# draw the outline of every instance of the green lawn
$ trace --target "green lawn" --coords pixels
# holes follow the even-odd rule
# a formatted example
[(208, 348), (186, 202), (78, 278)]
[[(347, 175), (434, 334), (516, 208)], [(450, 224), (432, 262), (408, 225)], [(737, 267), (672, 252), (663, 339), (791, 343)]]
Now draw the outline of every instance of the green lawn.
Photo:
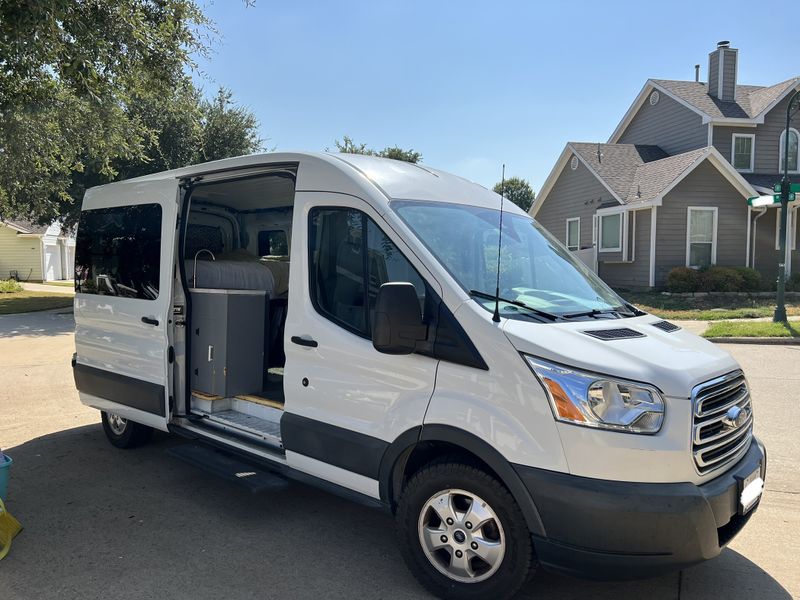
[(800, 323), (796, 322), (782, 323), (776, 323), (771, 321), (759, 322), (737, 322), (723, 321), (716, 323), (712, 323), (702, 335), (707, 338), (724, 337), (800, 337)]
[(37, 292), (29, 291), (23, 291), (14, 293), (0, 293), (0, 315), (5, 314), (11, 314), (69, 307), (73, 305), (74, 297), (60, 293)]
[[(774, 314), (775, 298), (734, 297), (717, 295), (688, 297), (665, 295), (655, 292), (619, 292), (623, 298), (642, 309), (662, 318), (681, 320), (707, 320), (712, 321), (747, 318), (770, 317)], [(791, 299), (787, 304), (787, 312), (789, 316), (800, 315), (800, 303)]]

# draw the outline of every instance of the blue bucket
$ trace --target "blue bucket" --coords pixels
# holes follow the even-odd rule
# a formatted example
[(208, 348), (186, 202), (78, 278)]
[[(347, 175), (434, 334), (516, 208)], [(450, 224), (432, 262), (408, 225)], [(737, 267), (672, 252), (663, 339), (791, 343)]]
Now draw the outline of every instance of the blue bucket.
[(6, 501), (9, 477), (10, 475), (10, 467), (13, 461), (9, 456), (0, 453), (0, 499), (4, 502)]

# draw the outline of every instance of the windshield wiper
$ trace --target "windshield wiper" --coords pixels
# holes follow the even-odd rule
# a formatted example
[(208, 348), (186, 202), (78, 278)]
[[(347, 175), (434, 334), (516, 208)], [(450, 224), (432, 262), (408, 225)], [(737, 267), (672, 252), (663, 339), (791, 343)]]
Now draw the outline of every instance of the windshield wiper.
[(520, 307), (536, 315), (551, 321), (558, 321), (561, 317), (557, 315), (535, 308), (517, 300), (508, 299), (501, 297), (497, 297), (493, 294), (474, 290), (469, 291), (470, 296), (474, 296), (485, 299), (490, 300), (498, 299), (502, 302)]
[(562, 318), (569, 319), (586, 316), (595, 318), (599, 315), (607, 314), (611, 313), (624, 316), (625, 317), (632, 317), (637, 315), (633, 312), (623, 311), (616, 308), (611, 308), (607, 309), (593, 309), (588, 311), (564, 314)]

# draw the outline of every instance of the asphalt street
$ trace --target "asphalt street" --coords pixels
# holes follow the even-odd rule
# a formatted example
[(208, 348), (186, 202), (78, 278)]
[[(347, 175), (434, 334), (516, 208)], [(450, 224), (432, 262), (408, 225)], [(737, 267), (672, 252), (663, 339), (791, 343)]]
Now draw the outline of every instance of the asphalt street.
[[(96, 411), (80, 405), (71, 376), (70, 357), (74, 349), (71, 314), (41, 314), (0, 316), (0, 447), (14, 458), (7, 506), (25, 527), (0, 565), (0, 599), (127, 599), (324, 598), (399, 599), (428, 597), (405, 568), (397, 549), (391, 515), (303, 485), (276, 480), (274, 487), (258, 494), (178, 461), (165, 451), (185, 441), (160, 433), (148, 447), (122, 452), (106, 442)], [(626, 583), (592, 583), (540, 572), (522, 598), (661, 599), (785, 599), (800, 596), (800, 434), (798, 416), (800, 393), (800, 346), (724, 346), (743, 365), (753, 392), (757, 434), (768, 445), (769, 469), (764, 500), (746, 528), (716, 560), (662, 578)]]

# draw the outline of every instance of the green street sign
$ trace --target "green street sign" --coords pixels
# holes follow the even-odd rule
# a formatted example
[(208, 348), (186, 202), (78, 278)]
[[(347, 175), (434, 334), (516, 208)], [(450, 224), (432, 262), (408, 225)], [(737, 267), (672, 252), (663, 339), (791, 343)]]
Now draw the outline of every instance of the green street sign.
[[(757, 196), (748, 198), (747, 202), (749, 206), (753, 207), (766, 206), (774, 204), (781, 204), (781, 194), (775, 194), (771, 196)], [(795, 200), (796, 196), (794, 192), (790, 192), (789, 197), (790, 202)]]
[[(800, 192), (800, 183), (791, 183), (790, 186), (790, 192)], [(774, 191), (779, 194), (781, 192), (782, 188), (781, 184), (777, 183), (774, 187)]]

